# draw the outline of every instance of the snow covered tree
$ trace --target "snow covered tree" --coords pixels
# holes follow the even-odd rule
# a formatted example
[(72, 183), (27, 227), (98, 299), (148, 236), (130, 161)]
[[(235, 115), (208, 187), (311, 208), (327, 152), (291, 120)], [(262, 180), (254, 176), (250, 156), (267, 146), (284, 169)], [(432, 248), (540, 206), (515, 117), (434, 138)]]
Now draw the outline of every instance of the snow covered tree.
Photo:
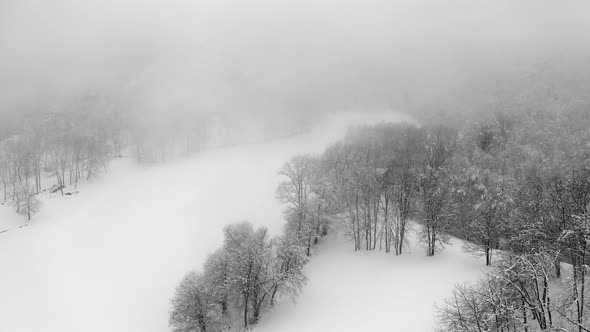
[(193, 272), (189, 273), (180, 284), (172, 301), (172, 309), (170, 313), (170, 325), (177, 331), (199, 331), (224, 329), (237, 323), (247, 329), (257, 323), (265, 309), (273, 305), (279, 295), (297, 296), (307, 280), (302, 269), (309, 259), (306, 254), (306, 248), (293, 233), (286, 232), (283, 236), (270, 240), (267, 229), (262, 227), (255, 230), (250, 222), (242, 222), (229, 225), (224, 230), (224, 246), (208, 257), (204, 265), (204, 272), (200, 274)]
[(183, 279), (177, 288), (174, 296), (171, 302), (172, 306), (172, 310), (170, 311), (169, 324), (175, 332), (206, 332), (210, 323), (215, 320), (219, 310), (218, 306), (216, 305), (209, 286), (204, 280), (202, 275), (195, 272), (189, 272)]
[(426, 146), (424, 162), (424, 170), (419, 181), (420, 195), (420, 208), (421, 218), (423, 222), (423, 228), (421, 232), (423, 240), (427, 243), (427, 255), (432, 256), (446, 243), (447, 237), (445, 232), (450, 214), (449, 209), (450, 206), (449, 165), (453, 156), (456, 143), (456, 132), (450, 128), (439, 126), (428, 131), (426, 142)]
[(228, 281), (232, 290), (241, 296), (241, 305), (243, 313), (244, 328), (257, 323), (264, 305), (269, 302), (273, 288), (273, 280), (272, 267), (273, 263), (271, 247), (266, 227), (254, 230), (250, 222), (244, 222), (227, 226), (224, 231), (225, 235), (224, 249), (228, 256), (229, 261), (228, 270)]
[(285, 235), (278, 238), (273, 241), (274, 246), (274, 259), (272, 268), (273, 280), (272, 292), (270, 298), (270, 306), (274, 305), (276, 296), (278, 294), (288, 295), (294, 297), (299, 294), (307, 279), (303, 273), (303, 267), (309, 260), (307, 253), (307, 249), (298, 242), (297, 239)]
[(294, 156), (290, 161), (283, 166), (278, 173), (286, 179), (280, 183), (276, 193), (277, 198), (283, 203), (289, 205), (286, 214), (292, 215), (294, 220), (289, 221), (295, 224), (294, 230), (304, 239), (303, 230), (305, 224), (309, 219), (308, 215), (310, 211), (309, 201), (311, 194), (313, 178), (313, 172), (314, 162), (311, 156)]
[(536, 321), (540, 330), (547, 330), (553, 327), (554, 323), (554, 311), (555, 301), (552, 302), (552, 293), (550, 289), (550, 279), (552, 274), (553, 264), (553, 258), (543, 253), (537, 254), (507, 254), (505, 259), (501, 263), (499, 277), (506, 282), (506, 287), (516, 292), (518, 296), (518, 301), (515, 305), (522, 305), (524, 312), (523, 320), (528, 321), (528, 312), (532, 316), (532, 320)]
[(401, 133), (394, 142), (393, 147), (394, 152), (389, 163), (389, 170), (388, 174), (391, 178), (388, 184), (389, 190), (386, 190), (392, 200), (393, 205), (393, 213), (396, 222), (394, 227), (395, 249), (396, 254), (402, 254), (406, 243), (406, 235), (410, 218), (416, 217), (418, 193), (419, 188), (418, 183), (421, 165), (424, 155), (424, 140), (426, 139), (424, 130), (419, 129), (411, 126), (404, 126), (400, 128), (394, 127)]
[(382, 212), (383, 212), (383, 230), (385, 238), (385, 242), (386, 252), (390, 252), (393, 245), (396, 255), (402, 254), (406, 242), (406, 236), (408, 229), (408, 223), (410, 219), (416, 212), (416, 201), (418, 193), (418, 174), (408, 165), (400, 168), (394, 167), (390, 168), (385, 176), (384, 182)]
[(472, 331), (476, 332), (487, 331), (525, 332), (530, 331), (588, 331), (584, 318), (588, 315), (582, 312), (582, 319), (578, 317), (579, 311), (577, 306), (583, 297), (573, 297), (568, 294), (569, 289), (558, 286), (551, 281), (553, 270), (554, 257), (546, 253), (522, 253), (516, 254), (507, 252), (499, 262), (496, 269), (475, 285), (463, 286), (457, 286), (452, 295), (437, 311), (441, 331)]
[(420, 232), (422, 240), (427, 243), (427, 256), (434, 256), (448, 241), (448, 237), (446, 230), (449, 220), (449, 211), (448, 211), (450, 191), (444, 179), (445, 176), (440, 173), (436, 176), (423, 177), (420, 183), (420, 198), (421, 218), (424, 223)]
[(520, 331), (527, 323), (526, 319), (522, 320), (522, 314), (514, 304), (515, 299), (514, 294), (506, 285), (505, 281), (492, 276), (488, 276), (478, 284), (472, 285), (459, 285), (455, 287), (450, 296), (443, 305), (436, 308), (439, 326), (438, 331), (445, 332), (511, 332)]
[(575, 216), (572, 223), (566, 227), (559, 241), (564, 245), (570, 257), (573, 270), (571, 283), (572, 304), (575, 308), (576, 319), (579, 330), (581, 332), (584, 325), (584, 321), (589, 309), (587, 307), (587, 298), (590, 279), (590, 213)]
[(466, 245), (467, 249), (477, 252), (482, 251), (486, 258), (486, 265), (490, 266), (492, 263), (493, 250), (498, 249), (500, 240), (508, 226), (508, 216), (509, 210), (512, 200), (509, 190), (510, 179), (494, 173), (488, 170), (475, 170), (475, 181), (472, 187), (468, 188), (475, 197), (475, 202), (473, 214), (473, 219), (467, 225), (467, 234), (469, 242)]
[(36, 195), (34, 188), (23, 182), (19, 186), (15, 201), (17, 212), (26, 217), (29, 222), (32, 216), (38, 212), (41, 206), (41, 204)]
[(229, 264), (230, 264), (227, 252), (223, 248), (216, 251), (208, 257), (204, 265), (203, 279), (209, 287), (211, 298), (219, 305), (222, 316), (226, 316), (228, 313), (230, 298), (232, 294), (229, 282)]
[(306, 246), (307, 255), (311, 256), (311, 247), (316, 244), (321, 236), (325, 235), (330, 216), (335, 210), (335, 189), (323, 169), (319, 159), (309, 156), (296, 156), (283, 166), (279, 173), (284, 179), (277, 188), (276, 195), (281, 202), (287, 205), (284, 215), (287, 222), (286, 232), (290, 232), (294, 237), (299, 238), (300, 242)]

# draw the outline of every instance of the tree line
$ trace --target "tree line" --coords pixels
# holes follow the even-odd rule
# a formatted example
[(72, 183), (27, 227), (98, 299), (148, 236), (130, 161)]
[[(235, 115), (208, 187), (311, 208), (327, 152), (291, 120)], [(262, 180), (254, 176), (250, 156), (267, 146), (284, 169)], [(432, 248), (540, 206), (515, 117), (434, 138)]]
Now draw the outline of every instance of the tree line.
[[(285, 229), (282, 237), (267, 242), (267, 231), (263, 228), (255, 231), (249, 223), (226, 227), (224, 247), (206, 263), (203, 274), (190, 273), (178, 289), (171, 314), (171, 324), (179, 331), (214, 329), (235, 319), (236, 313), (240, 311), (244, 327), (257, 322), (264, 308), (272, 306), (276, 293), (297, 294), (305, 279), (301, 269), (312, 254), (312, 248), (333, 227), (342, 227), (351, 240), (354, 250), (382, 250), (400, 255), (405, 252), (411, 219), (417, 223), (416, 229), (428, 255), (433, 256), (443, 250), (451, 235), (467, 240), (465, 250), (484, 257), (486, 265), (495, 265), (491, 275), (475, 286), (458, 286), (447, 303), (438, 310), (441, 331), (549, 331), (570, 330), (587, 331), (590, 227), (588, 212), (590, 200), (590, 118), (587, 113), (568, 109), (558, 112), (494, 113), (477, 121), (468, 121), (459, 126), (432, 125), (386, 124), (352, 127), (343, 139), (331, 145), (320, 155), (301, 155), (293, 157), (278, 172), (283, 178), (275, 195), (285, 206)], [(571, 275), (563, 280), (567, 287), (555, 287), (554, 278), (563, 278), (560, 265), (565, 262), (571, 265)], [(184, 313), (190, 303), (209, 303)], [(235, 265), (231, 273), (224, 269)]]
[(259, 113), (257, 120), (247, 120), (243, 117), (238, 118), (232, 113), (213, 113), (179, 107), (163, 111), (140, 105), (108, 90), (75, 94), (69, 97), (57, 98), (52, 102), (38, 101), (38, 108), (22, 107), (0, 112), (0, 200), (5, 204), (10, 204), (29, 220), (40, 208), (39, 192), (47, 191), (63, 195), (72, 192), (65, 187), (76, 188), (79, 182), (90, 179), (107, 170), (111, 160), (125, 156), (134, 158), (137, 162), (146, 164), (167, 162), (174, 159), (190, 157), (211, 146), (233, 144), (254, 132), (258, 133), (257, 140), (308, 129), (310, 125), (308, 119), (298, 114), (275, 115), (268, 121), (277, 123), (275, 131), (263, 131), (264, 127), (270, 124), (257, 121), (266, 117)]
[(318, 174), (315, 169), (318, 165), (311, 162), (311, 158), (304, 156), (296, 156), (279, 170), (282, 180), (276, 191), (277, 199), (285, 205), (284, 217), (286, 221), (283, 232), (280, 236), (271, 238), (268, 231), (265, 227), (254, 228), (250, 222), (242, 222), (229, 225), (224, 230), (224, 241), (222, 247), (208, 257), (201, 272), (191, 271), (187, 273), (178, 286), (172, 299), (169, 320), (169, 325), (177, 332), (199, 332), (227, 330), (233, 327), (246, 330), (257, 323), (264, 312), (274, 306), (279, 296), (289, 296), (293, 298), (299, 294), (307, 279), (303, 272), (303, 268), (308, 262), (312, 253), (312, 249), (328, 231), (329, 218), (333, 214), (327, 186), (319, 179), (310, 177), (314, 174)]
[[(74, 111), (68, 110), (26, 113), (11, 123), (10, 131), (5, 131), (0, 139), (0, 183), (3, 202), (13, 203), (18, 213), (24, 214), (29, 221), (32, 215), (38, 211), (40, 205), (37, 195), (44, 190), (63, 194), (66, 186), (76, 187), (79, 181), (89, 179), (106, 169), (110, 160), (120, 154), (123, 147), (121, 126), (123, 123), (118, 112), (94, 112), (84, 106), (87, 101), (77, 101), (76, 105), (82, 105)], [(45, 182), (51, 185), (44, 186)], [(95, 104), (96, 100), (89, 103)]]
[(248, 221), (227, 226), (224, 230), (224, 245), (207, 259), (201, 272), (191, 271), (182, 279), (171, 301), (171, 309), (169, 322), (174, 331), (182, 332), (226, 330), (232, 326), (240, 326), (246, 329), (257, 323), (264, 311), (275, 304), (278, 295), (297, 296), (306, 280), (302, 269), (308, 260), (303, 246), (286, 234), (271, 239), (267, 229), (263, 227), (256, 229)]

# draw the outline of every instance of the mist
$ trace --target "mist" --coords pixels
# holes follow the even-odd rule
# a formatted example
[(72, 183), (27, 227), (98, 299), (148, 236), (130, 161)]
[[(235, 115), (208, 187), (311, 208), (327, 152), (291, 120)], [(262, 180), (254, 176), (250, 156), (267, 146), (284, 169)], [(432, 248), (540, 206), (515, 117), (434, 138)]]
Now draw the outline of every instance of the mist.
[(0, 0), (0, 331), (120, 331), (124, 332), (201, 331), (421, 331), (588, 331), (590, 287), (590, 49), (590, 0), (513, 0)]
[(535, 65), (582, 68), (588, 65), (590, 38), (589, 2), (585, 1), (405, 1), (335, 1), (329, 0), (277, 1), (261, 0), (149, 1), (127, 0), (98, 2), (57, 0), (53, 1), (4, 1), (0, 6), (0, 86), (3, 92), (0, 101), (3, 112), (54, 106), (62, 99), (90, 91), (97, 91), (124, 99), (128, 106), (141, 111), (168, 112), (179, 109), (201, 112), (285, 112), (393, 109), (408, 112), (417, 104), (443, 104), (474, 93), (479, 87), (493, 85), (497, 80), (517, 77)]

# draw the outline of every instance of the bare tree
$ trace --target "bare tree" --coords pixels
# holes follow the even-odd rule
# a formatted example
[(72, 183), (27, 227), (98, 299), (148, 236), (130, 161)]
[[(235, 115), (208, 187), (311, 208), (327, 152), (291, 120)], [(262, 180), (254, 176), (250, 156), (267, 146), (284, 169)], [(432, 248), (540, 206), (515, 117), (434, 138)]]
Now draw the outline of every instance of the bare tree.
[(488, 170), (482, 170), (474, 169), (472, 174), (468, 175), (472, 180), (470, 187), (464, 189), (474, 196), (473, 202), (474, 202), (472, 218), (467, 224), (466, 235), (470, 242), (466, 243), (466, 248), (471, 251), (484, 253), (486, 260), (486, 265), (490, 266), (492, 262), (493, 251), (499, 247), (499, 243), (508, 226), (508, 215), (512, 200), (509, 190), (510, 179), (494, 173)]
[(36, 195), (35, 189), (31, 187), (28, 183), (24, 182), (20, 184), (15, 203), (17, 207), (17, 212), (23, 215), (27, 218), (27, 221), (30, 221), (32, 216), (38, 212), (40, 208), (41, 204)]
[(276, 195), (281, 202), (289, 205), (289, 209), (295, 212), (296, 216), (296, 231), (300, 232), (302, 229), (309, 210), (309, 199), (311, 194), (313, 173), (313, 162), (311, 156), (295, 156), (280, 169), (279, 174), (287, 179), (279, 184)]
[(450, 203), (449, 168), (450, 161), (453, 156), (456, 143), (456, 131), (445, 127), (436, 127), (428, 132), (426, 143), (425, 160), (425, 167), (419, 183), (420, 191), (420, 202), (422, 219), (424, 223), (422, 232), (422, 237), (427, 244), (427, 254), (432, 257), (436, 252), (447, 240), (445, 230), (450, 214), (448, 210)]

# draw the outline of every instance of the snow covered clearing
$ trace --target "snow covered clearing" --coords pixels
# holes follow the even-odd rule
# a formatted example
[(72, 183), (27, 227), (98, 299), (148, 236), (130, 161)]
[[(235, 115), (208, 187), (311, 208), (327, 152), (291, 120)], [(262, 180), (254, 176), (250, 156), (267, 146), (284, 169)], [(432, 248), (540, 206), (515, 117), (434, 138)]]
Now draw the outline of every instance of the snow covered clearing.
[[(241, 220), (251, 220), (254, 224), (268, 226), (275, 235), (282, 227), (282, 208), (274, 197), (279, 178), (276, 171), (292, 156), (299, 153), (319, 153), (331, 142), (341, 137), (348, 125), (361, 122), (398, 121), (405, 117), (392, 113), (372, 113), (368, 114), (349, 114), (327, 119), (311, 133), (273, 142), (221, 149), (205, 153), (193, 159), (152, 167), (139, 167), (125, 158), (112, 163), (110, 171), (91, 183), (83, 184), (79, 193), (68, 198), (44, 197), (41, 212), (32, 219), (30, 226), (0, 234), (0, 330), (13, 332), (62, 331), (111, 331), (133, 332), (168, 331), (169, 300), (178, 281), (187, 270), (200, 268), (204, 258), (221, 245), (223, 225)], [(310, 284), (305, 293), (313, 298), (315, 283), (323, 281), (313, 274), (313, 267), (321, 263), (314, 262), (310, 270)], [(339, 302), (338, 297), (322, 299), (325, 304)], [(375, 280), (359, 280), (358, 285), (373, 285)], [(331, 252), (329, 248), (316, 259), (320, 260)], [(416, 278), (412, 272), (403, 272), (409, 278)], [(2, 206), (2, 217), (10, 214)], [(385, 264), (381, 269), (394, 268)], [(430, 273), (439, 273), (433, 268)]]
[(266, 315), (255, 329), (256, 332), (372, 331), (432, 332), (435, 327), (434, 305), (443, 301), (449, 294), (456, 283), (469, 282), (476, 280), (483, 275), (485, 268), (481, 258), (471, 256), (462, 250), (462, 241), (456, 239), (439, 255), (432, 257), (426, 257), (424, 248), (418, 242), (413, 231), (409, 237), (410, 243), (409, 251), (401, 256), (396, 256), (392, 253), (359, 251), (353, 252), (353, 244), (341, 235), (332, 234), (318, 247), (315, 256), (305, 269), (309, 280), (301, 295), (295, 302), (284, 298), (276, 307), (271, 314)]

